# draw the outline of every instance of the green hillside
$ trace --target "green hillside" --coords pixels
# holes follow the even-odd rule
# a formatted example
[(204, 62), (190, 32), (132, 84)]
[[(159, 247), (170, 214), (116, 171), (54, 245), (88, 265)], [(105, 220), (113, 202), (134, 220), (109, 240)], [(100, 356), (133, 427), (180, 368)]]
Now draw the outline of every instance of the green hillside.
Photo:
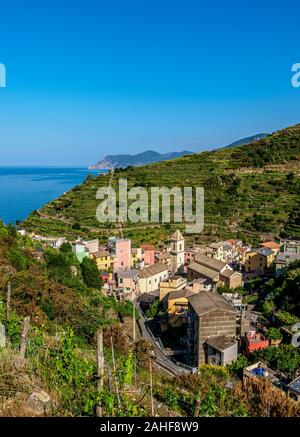
[[(205, 227), (202, 234), (188, 237), (199, 243), (220, 238), (238, 237), (251, 241), (264, 236), (277, 236), (291, 233), (300, 235), (299, 219), (300, 123), (277, 132), (261, 140), (239, 147), (223, 149), (195, 154), (172, 160), (139, 167), (130, 167), (116, 170), (111, 184), (117, 190), (119, 177), (128, 178), (128, 188), (135, 186), (143, 186), (150, 190), (152, 186), (182, 187), (187, 186), (203, 186), (205, 190)], [(52, 235), (64, 235), (72, 238), (76, 236), (107, 238), (107, 235), (120, 234), (119, 226), (114, 224), (100, 224), (95, 217), (96, 209), (99, 203), (95, 196), (98, 188), (109, 184), (110, 175), (100, 175), (89, 178), (84, 184), (75, 187), (69, 192), (50, 203), (39, 211), (32, 213), (25, 223), (26, 228), (37, 233)], [(124, 235), (138, 242), (146, 242), (159, 243), (164, 241), (177, 224), (133, 224), (126, 222), (124, 226)]]

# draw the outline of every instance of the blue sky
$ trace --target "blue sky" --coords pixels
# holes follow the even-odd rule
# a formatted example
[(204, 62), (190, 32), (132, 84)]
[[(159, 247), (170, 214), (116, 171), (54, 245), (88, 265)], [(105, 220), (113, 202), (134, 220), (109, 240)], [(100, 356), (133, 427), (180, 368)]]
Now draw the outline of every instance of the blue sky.
[(300, 61), (299, 32), (299, 1), (256, 0), (203, 2), (199, 0), (172, 1), (92, 0), (11, 1), (1, 3), (0, 20), (0, 62), (7, 67), (7, 88), (0, 88), (0, 131), (1, 165), (89, 165), (107, 154), (136, 153), (149, 149), (165, 152), (186, 149), (197, 151), (224, 145), (241, 137), (261, 132), (269, 132), (300, 121), (300, 89), (291, 87), (291, 65)]

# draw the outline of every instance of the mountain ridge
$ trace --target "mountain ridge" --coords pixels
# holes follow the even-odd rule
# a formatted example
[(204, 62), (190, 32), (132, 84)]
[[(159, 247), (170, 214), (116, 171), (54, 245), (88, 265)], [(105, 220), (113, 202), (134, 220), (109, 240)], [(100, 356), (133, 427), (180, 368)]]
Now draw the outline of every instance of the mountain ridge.
[(106, 156), (101, 160), (94, 164), (87, 167), (92, 170), (109, 169), (112, 167), (117, 168), (124, 168), (130, 166), (139, 166), (148, 164), (167, 160), (181, 157), (193, 153), (189, 151), (175, 152), (171, 152), (163, 154), (156, 152), (152, 150), (148, 150), (134, 155), (129, 154), (109, 155)]
[[(147, 150), (134, 155), (128, 154), (107, 155), (101, 160), (89, 166), (88, 169), (93, 170), (101, 170), (115, 168), (125, 168), (129, 166), (140, 166), (172, 159), (179, 158), (179, 157), (196, 153), (189, 151), (185, 150), (181, 152), (170, 152), (161, 154), (161, 153), (151, 150)], [(247, 137), (242, 138), (231, 143), (225, 146), (219, 147), (217, 148), (227, 148), (236, 147), (248, 144), (252, 142), (257, 141), (263, 139), (270, 134), (264, 133), (259, 133), (254, 135)]]
[(258, 141), (265, 138), (271, 134), (265, 133), (260, 133), (254, 135), (242, 138), (231, 143), (223, 147), (224, 148), (238, 147), (241, 146), (246, 145), (252, 142)]

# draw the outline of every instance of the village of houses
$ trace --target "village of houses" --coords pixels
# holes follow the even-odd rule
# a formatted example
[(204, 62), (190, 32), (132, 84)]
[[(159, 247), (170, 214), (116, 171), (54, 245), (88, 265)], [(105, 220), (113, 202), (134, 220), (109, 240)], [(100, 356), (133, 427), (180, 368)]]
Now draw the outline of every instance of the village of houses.
[[(71, 242), (73, 252), (81, 263), (86, 256), (94, 259), (99, 270), (99, 275), (103, 281), (102, 294), (113, 296), (119, 300), (131, 300), (142, 316), (139, 324), (141, 335), (152, 341), (156, 348), (161, 365), (173, 372), (194, 372), (198, 366), (206, 363), (224, 366), (235, 361), (239, 352), (248, 356), (253, 352), (267, 348), (275, 343), (265, 337), (261, 324), (258, 324), (259, 313), (254, 310), (254, 306), (243, 302), (243, 297), (236, 292), (250, 278), (265, 275), (273, 265), (276, 276), (280, 275), (288, 264), (300, 259), (300, 237), (283, 238), (279, 243), (268, 241), (255, 248), (243, 245), (242, 241), (232, 240), (211, 243), (207, 246), (186, 247), (185, 240), (180, 231), (176, 230), (165, 247), (158, 249), (150, 244), (142, 244), (138, 247), (133, 247), (131, 239), (110, 237), (105, 246), (100, 246), (98, 240), (85, 241), (81, 239)], [(278, 387), (280, 378), (263, 363), (259, 362), (244, 369), (244, 376), (265, 377)], [(300, 375), (287, 385), (287, 395), (295, 400), (300, 400)], [(34, 239), (58, 249), (67, 239), (29, 235)], [(159, 312), (159, 317), (147, 317), (147, 311), (155, 302)], [(19, 233), (27, 233), (22, 228)]]

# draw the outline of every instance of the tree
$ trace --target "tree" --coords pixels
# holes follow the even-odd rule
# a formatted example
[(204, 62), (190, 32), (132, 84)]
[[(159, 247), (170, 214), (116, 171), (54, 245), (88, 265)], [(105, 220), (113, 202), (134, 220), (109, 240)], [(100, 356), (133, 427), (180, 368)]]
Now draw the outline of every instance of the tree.
[(68, 253), (72, 252), (72, 247), (70, 243), (63, 243), (60, 248), (60, 252), (64, 253)]
[(146, 312), (146, 316), (149, 318), (153, 318), (154, 317), (158, 314), (160, 306), (160, 301), (158, 300), (154, 300), (156, 301), (152, 302)]
[(249, 363), (246, 357), (242, 354), (238, 354), (237, 358), (234, 362), (229, 365), (228, 366), (229, 372), (241, 378), (243, 374), (243, 370)]
[(267, 316), (271, 315), (273, 312), (275, 308), (275, 305), (273, 301), (271, 300), (266, 300), (263, 304), (263, 314)]
[(85, 182), (88, 182), (93, 180), (94, 178), (93, 174), (88, 174), (86, 177)]
[(272, 368), (287, 374), (292, 378), (295, 376), (296, 372), (300, 365), (300, 354), (299, 350), (291, 345), (282, 345), (278, 347), (271, 347), (265, 350), (253, 353), (253, 361), (264, 361)]
[(101, 284), (99, 273), (97, 266), (95, 261), (89, 258), (84, 258), (81, 264), (81, 266), (82, 276), (85, 283), (88, 287), (95, 288), (100, 288)]

